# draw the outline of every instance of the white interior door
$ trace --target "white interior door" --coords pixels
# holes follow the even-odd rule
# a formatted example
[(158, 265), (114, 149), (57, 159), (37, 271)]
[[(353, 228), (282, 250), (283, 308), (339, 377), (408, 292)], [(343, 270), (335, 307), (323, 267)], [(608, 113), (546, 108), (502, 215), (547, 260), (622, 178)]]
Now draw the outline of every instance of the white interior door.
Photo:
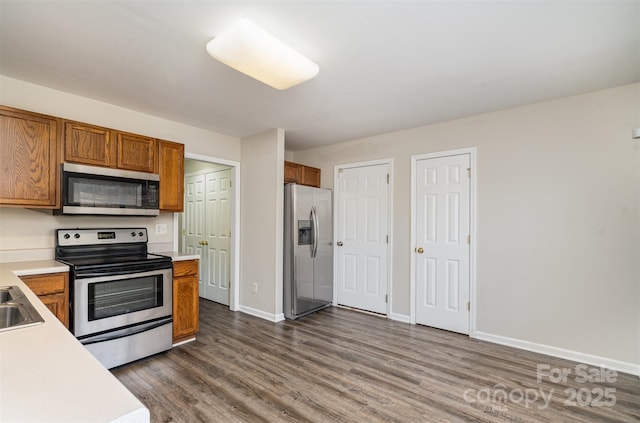
[(230, 269), (231, 205), (231, 170), (227, 169), (206, 174), (206, 230), (204, 239), (206, 243), (205, 248), (207, 257), (206, 262), (208, 279), (204, 280), (204, 291), (199, 294), (205, 298), (229, 306)]
[(184, 249), (186, 253), (200, 256), (199, 265), (199, 294), (202, 296), (204, 292), (204, 287), (203, 280), (206, 280), (203, 252), (204, 246), (202, 242), (204, 238), (205, 228), (205, 175), (185, 176), (185, 195), (184, 230)]
[(388, 274), (388, 242), (389, 186), (388, 182), (389, 164), (347, 168), (339, 170), (336, 189), (338, 235), (336, 245), (337, 270), (336, 279), (338, 304), (379, 313), (387, 314)]
[(450, 156), (424, 159), (416, 161), (415, 200), (415, 251), (416, 323), (418, 323), (465, 334), (469, 334), (470, 266), (470, 175), (468, 171), (470, 167), (470, 153)]

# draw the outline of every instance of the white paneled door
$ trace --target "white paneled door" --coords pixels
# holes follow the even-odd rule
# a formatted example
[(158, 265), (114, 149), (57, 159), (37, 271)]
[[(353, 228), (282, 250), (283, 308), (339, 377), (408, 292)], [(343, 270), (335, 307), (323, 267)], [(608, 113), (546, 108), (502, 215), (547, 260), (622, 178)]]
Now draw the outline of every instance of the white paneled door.
[(204, 289), (202, 297), (222, 304), (229, 305), (230, 263), (230, 246), (231, 228), (230, 224), (231, 198), (231, 170), (227, 169), (206, 174), (206, 225), (205, 236), (207, 256), (206, 264), (208, 268), (206, 272), (208, 276), (207, 280), (203, 281)]
[(194, 176), (187, 176), (185, 179), (185, 210), (183, 218), (184, 242), (184, 250), (186, 253), (200, 256), (199, 265), (199, 287), (200, 297), (203, 293), (203, 278), (205, 277), (203, 266), (203, 251), (204, 247), (203, 243), (205, 226), (205, 175), (196, 175)]
[(470, 154), (456, 155), (418, 160), (416, 164), (415, 197), (415, 249), (416, 323), (466, 334), (469, 333), (470, 267)]
[(185, 239), (186, 251), (191, 254), (196, 254), (200, 256), (200, 271), (199, 296), (229, 306), (230, 284), (231, 206), (231, 169), (217, 171), (185, 177), (186, 185), (184, 226), (186, 230)]
[(336, 189), (338, 236), (336, 246), (337, 267), (336, 272), (337, 300), (338, 304), (378, 313), (387, 314), (388, 275), (389, 195), (389, 164), (346, 168), (339, 170)]

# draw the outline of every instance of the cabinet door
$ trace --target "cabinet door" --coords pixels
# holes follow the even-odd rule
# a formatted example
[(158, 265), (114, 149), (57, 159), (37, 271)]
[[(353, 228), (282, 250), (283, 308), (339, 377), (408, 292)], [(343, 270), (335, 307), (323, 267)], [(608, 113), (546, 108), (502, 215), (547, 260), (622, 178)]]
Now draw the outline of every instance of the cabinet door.
[(184, 145), (173, 142), (158, 140), (158, 171), (160, 178), (160, 211), (182, 212), (184, 208)]
[(0, 106), (0, 156), (2, 165), (0, 167), (0, 204), (31, 207), (55, 208), (59, 207), (58, 185), (59, 165), (60, 159), (58, 147), (58, 135), (59, 121), (55, 118)]
[(176, 343), (194, 337), (199, 328), (198, 280), (197, 275), (174, 278), (173, 285), (173, 342)]
[(55, 273), (49, 274), (22, 276), (20, 278), (39, 298), (68, 329), (69, 311), (69, 305), (68, 301), (69, 291), (68, 286), (69, 282), (68, 273)]
[(321, 170), (317, 168), (306, 166), (302, 166), (302, 171), (301, 184), (320, 188)]
[(156, 169), (156, 140), (152, 138), (121, 132), (117, 132), (117, 167), (121, 169), (153, 173)]
[(65, 161), (98, 166), (114, 167), (116, 163), (116, 147), (111, 130), (106, 128), (99, 127), (77, 122), (65, 121), (65, 136), (64, 141)]
[(64, 326), (68, 328), (68, 308), (66, 298), (66, 294), (55, 294), (51, 295), (41, 296), (39, 298), (43, 303), (60, 321)]
[(284, 183), (301, 183), (302, 171), (302, 165), (286, 161), (284, 163)]

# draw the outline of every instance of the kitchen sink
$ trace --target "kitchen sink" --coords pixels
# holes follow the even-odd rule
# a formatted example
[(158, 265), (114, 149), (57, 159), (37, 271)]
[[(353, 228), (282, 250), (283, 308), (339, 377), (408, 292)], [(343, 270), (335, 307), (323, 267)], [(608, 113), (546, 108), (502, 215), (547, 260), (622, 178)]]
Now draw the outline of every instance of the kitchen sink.
[(12, 299), (14, 299), (13, 298), (11, 294), (11, 287), (3, 287), (1, 288), (0, 289), (0, 303), (4, 303)]
[(39, 324), (44, 321), (27, 298), (19, 287), (15, 286), (0, 287), (0, 332), (15, 329), (27, 327)]

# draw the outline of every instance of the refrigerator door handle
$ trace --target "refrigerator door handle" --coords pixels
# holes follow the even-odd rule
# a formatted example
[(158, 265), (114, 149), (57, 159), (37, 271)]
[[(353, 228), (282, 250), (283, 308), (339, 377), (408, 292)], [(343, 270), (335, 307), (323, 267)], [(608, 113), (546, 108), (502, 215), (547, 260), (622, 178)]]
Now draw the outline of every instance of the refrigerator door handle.
[(313, 238), (312, 245), (312, 250), (311, 257), (314, 258), (316, 257), (318, 245), (318, 232), (319, 228), (317, 216), (316, 207), (314, 206), (311, 210), (312, 222), (313, 226), (312, 231)]

